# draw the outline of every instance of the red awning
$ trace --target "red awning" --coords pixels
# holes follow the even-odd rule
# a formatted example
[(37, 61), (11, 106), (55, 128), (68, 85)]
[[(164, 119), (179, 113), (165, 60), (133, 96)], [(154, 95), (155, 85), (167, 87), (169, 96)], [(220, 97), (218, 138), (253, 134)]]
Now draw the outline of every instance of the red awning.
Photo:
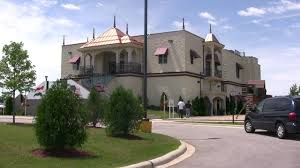
[(265, 88), (265, 80), (249, 80), (248, 83), (248, 85), (255, 85), (256, 88)]
[(156, 56), (163, 55), (167, 54), (168, 50), (168, 48), (157, 48), (154, 55)]
[(74, 64), (78, 62), (80, 58), (80, 56), (74, 56), (69, 59), (69, 63)]

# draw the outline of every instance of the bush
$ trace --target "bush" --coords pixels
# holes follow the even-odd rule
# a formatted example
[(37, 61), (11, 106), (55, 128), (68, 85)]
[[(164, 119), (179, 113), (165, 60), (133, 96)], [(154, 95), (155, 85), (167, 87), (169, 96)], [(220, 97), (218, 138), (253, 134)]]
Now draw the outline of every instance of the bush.
[[(163, 92), (160, 98), (160, 110), (163, 110), (164, 106), (167, 108), (168, 104), (168, 97), (165, 92)], [(164, 101), (165, 99), (165, 103)]]
[(119, 87), (115, 90), (114, 90), (106, 106), (105, 112), (104, 115), (104, 122), (106, 126), (106, 131), (109, 136), (122, 136), (127, 135), (137, 129), (139, 125), (139, 121), (142, 119), (143, 115), (143, 110), (139, 103), (138, 99), (135, 97), (131, 91), (127, 90), (122, 87)]
[(5, 105), (5, 114), (8, 115), (12, 115), (13, 111), (13, 98), (9, 96), (6, 98)]
[(92, 88), (87, 101), (87, 109), (90, 123), (91, 121), (94, 127), (96, 127), (96, 124), (100, 121), (103, 116), (104, 107), (105, 103), (105, 99), (101, 97), (100, 93), (94, 88)]
[(206, 115), (204, 103), (204, 99), (201, 97), (200, 99), (198, 96), (193, 100), (192, 101), (192, 115), (197, 116), (204, 116)]
[(38, 107), (35, 128), (37, 139), (39, 144), (47, 150), (58, 150), (71, 149), (75, 147), (80, 146), (84, 143), (87, 137), (86, 128), (87, 120), (86, 113), (83, 112), (81, 100), (68, 88), (66, 83), (62, 83), (58, 81), (47, 91), (46, 95), (42, 97), (41, 103)]

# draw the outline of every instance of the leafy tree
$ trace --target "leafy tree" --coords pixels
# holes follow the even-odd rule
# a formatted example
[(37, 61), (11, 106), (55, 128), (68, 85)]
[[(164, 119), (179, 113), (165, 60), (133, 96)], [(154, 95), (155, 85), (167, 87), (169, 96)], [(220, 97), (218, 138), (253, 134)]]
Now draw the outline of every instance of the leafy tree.
[(6, 97), (5, 104), (5, 114), (7, 115), (11, 115), (13, 110), (13, 101), (12, 97), (8, 96), (10, 97)]
[(202, 97), (201, 96), (199, 100), (200, 104), (199, 102), (200, 106), (200, 116), (206, 116), (207, 114), (205, 108), (204, 98)]
[(226, 95), (226, 112), (228, 115), (231, 111), (230, 106), (230, 100)]
[(232, 114), (235, 114), (236, 113), (235, 109), (236, 107), (235, 98), (232, 96), (230, 96), (230, 106), (229, 104), (230, 108), (229, 107), (230, 111), (228, 111)]
[(195, 116), (199, 116), (201, 112), (200, 107), (201, 109), (200, 105), (201, 106), (200, 104), (200, 100), (198, 96), (196, 98), (192, 100), (192, 115)]
[(133, 95), (132, 91), (124, 89), (123, 87), (119, 87), (115, 90), (114, 90), (108, 101), (104, 114), (104, 122), (106, 126), (106, 131), (109, 136), (125, 136), (131, 133), (138, 128), (139, 124), (139, 123), (143, 117), (143, 110), (139, 103), (138, 98)]
[(292, 96), (296, 96), (300, 94), (300, 86), (299, 84), (299, 89), (297, 85), (298, 84), (293, 84), (290, 89), (290, 91), (289, 95)]
[(42, 98), (41, 104), (38, 107), (35, 128), (38, 143), (42, 146), (47, 150), (61, 150), (70, 149), (83, 144), (87, 138), (86, 128), (87, 120), (87, 116), (82, 107), (82, 103), (78, 96), (75, 95), (74, 92), (70, 90), (65, 82), (57, 81), (46, 93)]
[(92, 122), (94, 127), (96, 127), (96, 125), (100, 120), (102, 118), (105, 101), (104, 98), (103, 99), (98, 91), (94, 88), (92, 88), (87, 101), (87, 108), (89, 116), (89, 120)]
[[(3, 51), (4, 56), (3, 56), (1, 61), (0, 62), (0, 79), (2, 84), (7, 90), (11, 91), (13, 96), (13, 100), (15, 99), (15, 95), (16, 91), (20, 92), (21, 93), (30, 91), (30, 87), (31, 89), (34, 85), (34, 82), (36, 78), (36, 73), (34, 69), (34, 67), (29, 59), (29, 57), (27, 52), (28, 51), (23, 49), (24, 44), (22, 42), (18, 43), (14, 42), (9, 43), (11, 44), (5, 45), (4, 44)], [(13, 108), (13, 123), (15, 123), (15, 111)]]
[[(165, 105), (167, 108), (168, 97), (165, 92), (163, 92), (160, 98), (160, 107), (162, 111), (165, 103)], [(165, 102), (164, 101), (165, 99)]]

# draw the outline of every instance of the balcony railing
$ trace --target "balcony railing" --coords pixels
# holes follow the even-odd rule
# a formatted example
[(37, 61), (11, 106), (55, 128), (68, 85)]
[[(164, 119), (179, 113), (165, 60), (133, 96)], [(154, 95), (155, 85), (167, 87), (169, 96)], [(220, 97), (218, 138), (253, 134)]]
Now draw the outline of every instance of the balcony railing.
[(137, 63), (117, 63), (119, 64), (113, 63), (109, 63), (109, 73), (114, 74), (132, 73), (139, 73), (143, 72), (141, 70), (141, 64)]
[(94, 67), (92, 66), (81, 66), (80, 69), (80, 75), (90, 75), (94, 73)]

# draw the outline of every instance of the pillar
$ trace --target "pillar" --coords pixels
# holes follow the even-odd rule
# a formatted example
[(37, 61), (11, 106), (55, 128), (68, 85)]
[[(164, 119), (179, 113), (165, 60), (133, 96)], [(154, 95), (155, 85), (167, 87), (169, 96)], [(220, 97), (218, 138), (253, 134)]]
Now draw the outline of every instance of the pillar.
[(120, 58), (120, 51), (118, 50), (116, 50), (115, 54), (116, 52), (116, 72), (119, 72), (119, 68)]
[(128, 52), (128, 58), (127, 56), (128, 61), (126, 62), (131, 63), (132, 61), (132, 53), (133, 49), (132, 48), (129, 48), (125, 50)]
[(212, 44), (211, 49), (211, 74), (212, 72), (211, 76), (214, 77), (215, 75), (215, 66), (214, 53), (214, 47)]

